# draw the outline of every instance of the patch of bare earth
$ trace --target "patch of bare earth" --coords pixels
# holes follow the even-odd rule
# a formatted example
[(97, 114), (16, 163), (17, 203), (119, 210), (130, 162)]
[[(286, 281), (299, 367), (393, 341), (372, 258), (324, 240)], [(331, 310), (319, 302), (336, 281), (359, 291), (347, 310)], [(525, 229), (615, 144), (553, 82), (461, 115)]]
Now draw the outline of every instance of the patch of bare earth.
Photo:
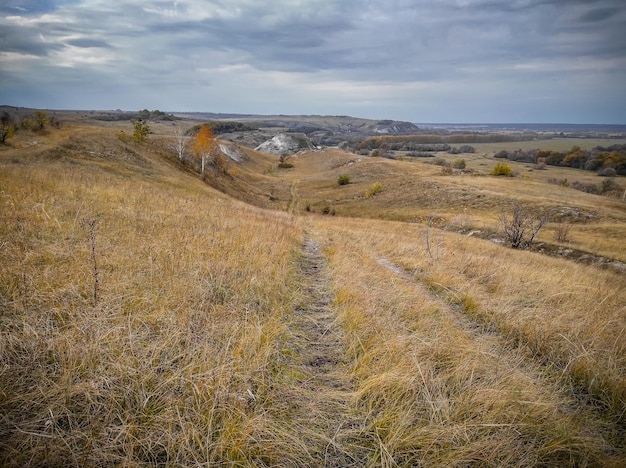
[(326, 259), (321, 255), (319, 243), (307, 236), (299, 264), (302, 299), (294, 312), (294, 318), (290, 325), (292, 357), (297, 383), (288, 398), (292, 403), (293, 424), (302, 442), (309, 447), (312, 466), (363, 466), (367, 459), (367, 450), (364, 445), (362, 425), (365, 418), (358, 414), (355, 403), (354, 387), (351, 376), (351, 366), (345, 351), (345, 338), (333, 306), (333, 297), (326, 271)]

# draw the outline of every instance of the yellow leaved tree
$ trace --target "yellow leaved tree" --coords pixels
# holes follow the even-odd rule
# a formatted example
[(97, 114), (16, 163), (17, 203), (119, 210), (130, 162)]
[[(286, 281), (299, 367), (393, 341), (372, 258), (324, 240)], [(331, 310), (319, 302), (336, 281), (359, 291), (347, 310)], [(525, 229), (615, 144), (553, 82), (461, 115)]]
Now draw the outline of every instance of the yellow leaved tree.
[(214, 151), (215, 139), (212, 129), (208, 124), (203, 124), (198, 132), (196, 136), (193, 152), (201, 161), (201, 173), (204, 174), (207, 160), (213, 151)]

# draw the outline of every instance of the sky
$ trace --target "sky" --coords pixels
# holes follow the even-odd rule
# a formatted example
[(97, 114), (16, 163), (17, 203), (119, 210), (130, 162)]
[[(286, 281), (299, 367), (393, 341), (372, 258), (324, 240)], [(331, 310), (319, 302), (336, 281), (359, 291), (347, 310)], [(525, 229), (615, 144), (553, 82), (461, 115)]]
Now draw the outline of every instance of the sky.
[(626, 124), (626, 1), (620, 0), (117, 0), (1, 0), (0, 5), (0, 104), (47, 109), (112, 109), (264, 114), (348, 115), (366, 118), (404, 120), (416, 123), (572, 123)]

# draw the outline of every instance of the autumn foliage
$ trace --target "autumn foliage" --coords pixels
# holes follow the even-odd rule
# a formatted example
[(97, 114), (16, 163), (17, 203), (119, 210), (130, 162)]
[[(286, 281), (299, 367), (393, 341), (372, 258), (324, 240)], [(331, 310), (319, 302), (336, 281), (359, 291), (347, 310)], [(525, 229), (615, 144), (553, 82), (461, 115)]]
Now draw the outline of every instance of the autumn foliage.
[(204, 173), (207, 159), (210, 155), (212, 153), (215, 142), (215, 138), (212, 129), (207, 123), (201, 126), (199, 131), (196, 136), (193, 152), (201, 161), (201, 173)]

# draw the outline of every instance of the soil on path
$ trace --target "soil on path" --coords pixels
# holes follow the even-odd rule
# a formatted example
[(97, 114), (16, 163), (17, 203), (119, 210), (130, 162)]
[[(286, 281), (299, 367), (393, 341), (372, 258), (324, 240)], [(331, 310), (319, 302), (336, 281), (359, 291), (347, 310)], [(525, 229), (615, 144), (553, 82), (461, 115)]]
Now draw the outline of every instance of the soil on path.
[(290, 345), (293, 349), (293, 363), (299, 373), (298, 385), (290, 396), (297, 401), (293, 421), (303, 443), (309, 447), (314, 466), (363, 466), (367, 459), (367, 450), (363, 448), (363, 427), (365, 416), (359, 415), (355, 403), (354, 388), (351, 376), (351, 367), (345, 351), (345, 338), (333, 304), (333, 297), (325, 269), (325, 259), (320, 252), (320, 245), (308, 235), (299, 264), (302, 299), (294, 312), (294, 319), (290, 325), (292, 339)]

